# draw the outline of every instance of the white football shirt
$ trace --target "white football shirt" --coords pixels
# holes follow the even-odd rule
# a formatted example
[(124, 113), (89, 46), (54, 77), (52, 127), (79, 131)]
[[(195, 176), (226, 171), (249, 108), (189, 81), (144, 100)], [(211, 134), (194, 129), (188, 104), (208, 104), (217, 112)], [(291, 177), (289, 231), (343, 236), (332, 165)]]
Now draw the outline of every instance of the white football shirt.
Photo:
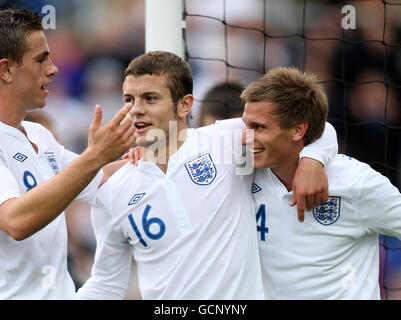
[[(0, 300), (11, 299), (75, 299), (75, 287), (67, 269), (67, 233), (64, 212), (53, 221), (45, 227), (30, 237), (21, 241), (17, 241), (0, 229)], [(78, 155), (64, 149), (54, 138), (50, 132), (39, 124), (23, 121), (22, 125), (25, 129), (30, 140), (38, 146), (40, 152), (36, 153), (27, 138), (17, 129), (0, 122), (0, 175), (1, 179), (0, 188), (0, 204), (11, 198), (18, 197), (28, 190), (52, 177), (74, 160)], [(96, 192), (102, 177), (101, 171), (81, 194), (77, 198), (93, 204), (96, 199)]]
[(298, 222), (296, 209), (287, 205), (292, 195), (270, 169), (256, 169), (255, 180), (252, 189), (256, 209), (257, 229), (265, 293), (267, 299), (380, 299), (378, 278), (379, 274), (379, 247), (378, 238), (379, 234), (401, 237), (401, 195), (388, 179), (375, 171), (368, 165), (344, 155), (338, 155), (326, 167), (329, 184), (329, 200), (306, 214), (303, 224)]
[[(256, 235), (253, 202), (249, 191), (253, 175), (236, 175), (234, 160), (219, 158), (223, 143), (219, 149), (210, 147), (210, 138), (216, 143), (221, 142), (223, 126), (218, 124), (198, 129), (189, 129), (185, 142), (169, 160), (167, 172), (163, 173), (154, 163), (140, 161), (138, 167), (127, 164), (113, 175), (98, 191), (98, 199), (104, 209), (97, 209), (91, 214), (98, 244), (91, 278), (78, 292), (78, 297), (84, 299), (120, 299), (124, 297), (128, 279), (132, 254), (137, 264), (139, 286), (143, 299), (264, 299)], [(228, 154), (231, 159), (233, 146), (225, 146), (231, 150)]]
[[(220, 121), (210, 126), (197, 129), (189, 129), (185, 142), (170, 159), (165, 175), (154, 163), (140, 161), (138, 167), (128, 164), (115, 173), (98, 191), (99, 206), (91, 214), (97, 242), (97, 248), (91, 277), (77, 293), (79, 299), (123, 299), (127, 285), (132, 254), (137, 264), (139, 286), (143, 299), (264, 299), (257, 242), (253, 200), (250, 192), (253, 176), (253, 169), (244, 176), (237, 171), (241, 153), (240, 136), (244, 126), (241, 119)], [(336, 147), (331, 143), (332, 152)]]

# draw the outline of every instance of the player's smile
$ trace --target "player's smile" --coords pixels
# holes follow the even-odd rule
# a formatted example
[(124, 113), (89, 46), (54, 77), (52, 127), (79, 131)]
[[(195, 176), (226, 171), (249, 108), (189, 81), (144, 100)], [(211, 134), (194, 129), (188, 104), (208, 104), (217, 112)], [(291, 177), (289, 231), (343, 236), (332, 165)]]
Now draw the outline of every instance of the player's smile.
[(266, 148), (251, 148), (250, 151), (251, 152), (255, 155), (253, 156), (256, 156), (266, 150), (264, 149)]
[(46, 84), (41, 86), (42, 93), (46, 95), (46, 97), (49, 93), (48, 88), (47, 90), (47, 86), (52, 82), (50, 82)]
[(258, 148), (253, 147), (248, 150), (252, 153), (254, 161), (254, 162), (257, 161), (263, 157), (264, 157), (266, 149), (267, 148), (262, 147), (258, 147)]
[(152, 124), (148, 122), (140, 121), (136, 121), (135, 120), (134, 125), (136, 129), (136, 133), (141, 134), (145, 132), (152, 127)]
[(43, 86), (42, 85), (41, 90), (47, 95), (48, 94), (48, 90)]

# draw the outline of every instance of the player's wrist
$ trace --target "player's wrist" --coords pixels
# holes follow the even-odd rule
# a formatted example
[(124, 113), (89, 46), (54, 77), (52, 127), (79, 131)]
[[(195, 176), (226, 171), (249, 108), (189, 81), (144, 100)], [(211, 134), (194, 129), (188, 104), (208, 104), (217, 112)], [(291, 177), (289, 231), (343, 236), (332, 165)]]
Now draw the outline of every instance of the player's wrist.
[(321, 168), (319, 167), (324, 168), (324, 163), (319, 159), (308, 156), (301, 156), (299, 162), (302, 163), (307, 163), (309, 165), (315, 166)]
[(81, 155), (79, 158), (81, 159), (85, 167), (89, 169), (90, 170), (96, 170), (96, 171), (102, 168), (102, 167), (110, 162), (108, 159), (91, 148), (89, 146)]

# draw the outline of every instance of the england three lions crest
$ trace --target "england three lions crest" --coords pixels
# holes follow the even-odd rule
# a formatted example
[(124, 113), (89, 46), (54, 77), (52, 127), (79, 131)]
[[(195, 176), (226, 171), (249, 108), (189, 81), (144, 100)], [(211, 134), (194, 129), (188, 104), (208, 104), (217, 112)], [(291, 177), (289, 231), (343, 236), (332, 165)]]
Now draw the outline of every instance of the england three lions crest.
[(329, 225), (335, 223), (339, 218), (340, 214), (341, 202), (341, 198), (339, 197), (329, 197), (328, 201), (321, 203), (318, 207), (314, 208), (313, 209), (313, 215), (317, 221), (323, 225)]
[(53, 170), (54, 174), (58, 174), (60, 172), (54, 152), (45, 152), (45, 155), (51, 169)]
[(217, 172), (216, 168), (209, 153), (196, 157), (196, 158), (185, 163), (185, 167), (190, 177), (193, 182), (199, 185), (208, 185), (212, 183), (216, 176)]

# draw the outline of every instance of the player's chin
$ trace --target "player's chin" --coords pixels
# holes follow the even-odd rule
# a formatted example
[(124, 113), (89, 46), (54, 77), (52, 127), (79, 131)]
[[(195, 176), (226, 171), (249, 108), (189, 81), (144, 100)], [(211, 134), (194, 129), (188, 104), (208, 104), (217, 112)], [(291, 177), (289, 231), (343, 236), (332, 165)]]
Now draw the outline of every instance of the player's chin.
[(44, 108), (46, 104), (46, 101), (41, 102), (38, 106), (38, 109)]
[(253, 160), (253, 164), (254, 168), (266, 168), (270, 166), (270, 164), (269, 159), (260, 154), (258, 156), (254, 156)]
[(46, 96), (42, 97), (39, 97), (39, 99), (37, 99), (37, 104), (36, 104), (38, 108), (43, 108), (45, 106), (46, 102)]
[(137, 134), (136, 139), (136, 141), (135, 142), (137, 146), (144, 147), (146, 148), (150, 146), (154, 143), (156, 142), (154, 141), (150, 141), (143, 136), (138, 136)]
[(46, 101), (41, 101), (39, 100), (35, 102), (31, 102), (30, 107), (25, 108), (26, 111), (35, 111), (33, 110), (41, 109), (45, 107)]
[(264, 164), (264, 162), (258, 160), (254, 160), (253, 165), (254, 168), (264, 168), (268, 167)]

